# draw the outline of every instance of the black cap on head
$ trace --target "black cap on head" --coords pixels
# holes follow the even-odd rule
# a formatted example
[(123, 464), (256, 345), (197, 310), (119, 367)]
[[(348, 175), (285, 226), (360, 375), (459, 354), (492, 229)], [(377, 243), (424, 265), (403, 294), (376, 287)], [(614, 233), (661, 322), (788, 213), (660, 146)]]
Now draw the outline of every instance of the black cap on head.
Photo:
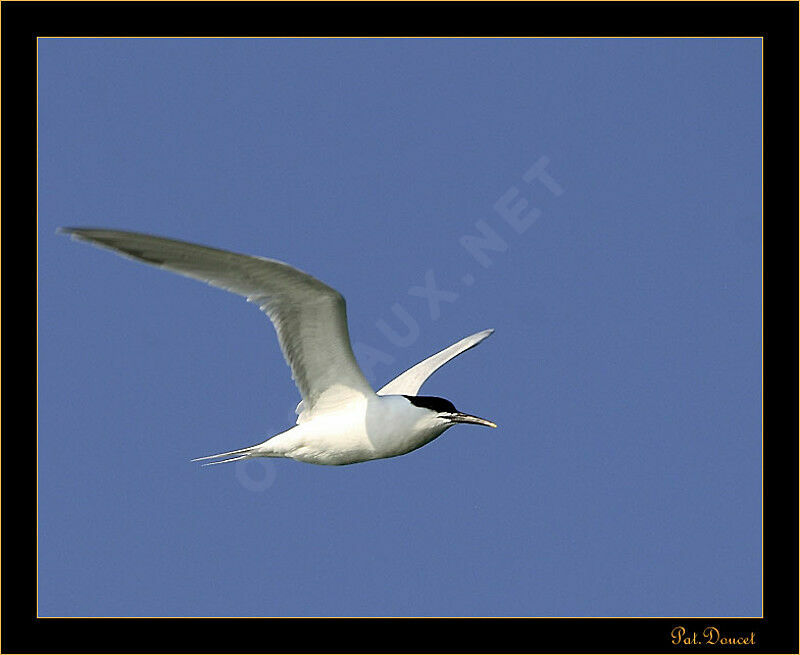
[(454, 405), (449, 401), (440, 397), (428, 396), (412, 396), (404, 395), (413, 405), (429, 409), (436, 412), (441, 412), (456, 413), (457, 411)]

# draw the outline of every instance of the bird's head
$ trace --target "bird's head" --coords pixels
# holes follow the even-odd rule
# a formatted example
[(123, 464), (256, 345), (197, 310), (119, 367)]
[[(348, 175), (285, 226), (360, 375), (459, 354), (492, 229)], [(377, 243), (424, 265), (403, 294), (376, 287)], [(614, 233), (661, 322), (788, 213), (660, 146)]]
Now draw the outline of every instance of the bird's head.
[(443, 398), (431, 396), (405, 396), (413, 406), (425, 409), (431, 412), (436, 420), (445, 422), (447, 428), (457, 423), (471, 423), (494, 428), (498, 427), (495, 423), (485, 419), (458, 411), (451, 402)]

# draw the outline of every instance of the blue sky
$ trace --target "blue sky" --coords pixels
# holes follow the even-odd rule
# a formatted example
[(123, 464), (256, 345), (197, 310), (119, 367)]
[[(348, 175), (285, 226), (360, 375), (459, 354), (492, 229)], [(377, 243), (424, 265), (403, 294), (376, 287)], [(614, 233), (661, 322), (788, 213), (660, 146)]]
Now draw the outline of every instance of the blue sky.
[[(388, 39), (112, 39), (39, 39), (39, 287), (39, 614), (45, 616), (758, 616), (761, 611), (761, 41), (756, 39)], [(253, 444), (291, 425), (298, 397), (268, 319), (238, 297), (56, 236), (63, 225), (138, 230), (286, 261), (336, 287), (347, 298), (351, 338), (369, 380), (378, 387), (412, 364), (472, 332), (495, 327), (493, 337), (440, 370), (421, 390), (500, 424), (497, 430), (461, 425), (409, 456), (343, 467), (319, 467), (281, 459), (199, 469), (189, 458)], [(409, 291), (414, 287), (436, 288), (435, 302)]]

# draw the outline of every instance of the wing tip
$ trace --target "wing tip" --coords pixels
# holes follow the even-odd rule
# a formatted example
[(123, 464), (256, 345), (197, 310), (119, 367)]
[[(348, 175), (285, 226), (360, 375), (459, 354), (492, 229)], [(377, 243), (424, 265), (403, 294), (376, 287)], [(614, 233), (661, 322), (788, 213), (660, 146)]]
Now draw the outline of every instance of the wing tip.
[(88, 228), (66, 227), (58, 227), (56, 230), (56, 234), (64, 235), (76, 241), (90, 241), (91, 239), (88, 233), (99, 231), (95, 228)]

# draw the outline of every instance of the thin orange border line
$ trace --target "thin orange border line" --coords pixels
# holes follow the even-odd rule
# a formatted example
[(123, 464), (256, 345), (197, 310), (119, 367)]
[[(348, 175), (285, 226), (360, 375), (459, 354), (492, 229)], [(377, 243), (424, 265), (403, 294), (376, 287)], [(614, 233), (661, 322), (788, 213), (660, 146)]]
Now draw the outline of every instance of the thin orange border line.
[[(280, 35), (270, 36), (216, 36), (212, 35), (174, 36), (165, 35), (143, 36), (120, 36), (108, 35), (104, 36), (46, 35), (37, 36), (37, 40), (42, 39), (197, 39), (215, 40), (226, 39), (285, 39), (316, 39), (427, 39), (431, 40), (454, 39), (494, 39), (498, 40), (527, 39), (545, 40), (550, 39), (572, 39), (576, 40), (597, 39), (619, 40), (624, 39), (704, 39), (708, 40), (729, 39), (759, 39), (764, 40), (762, 36), (755, 35), (751, 36), (704, 36), (682, 35), (677, 34), (673, 36), (569, 36), (455, 36), (437, 35), (430, 36), (408, 35), (348, 36), (307, 36), (303, 35), (291, 36)], [(15, 1), (31, 1), (29, 0), (3, 0), (4, 2)], [(265, 0), (245, 0), (243, 1), (262, 2)], [(297, 2), (303, 2), (309, 0), (289, 0)], [(532, 0), (514, 0), (521, 2), (529, 2)], [(697, 0), (677, 0), (687, 2), (693, 2)], [(557, 1), (570, 2), (575, 0), (555, 0)], [(425, 2), (429, 0), (410, 0), (414, 1)], [(722, 3), (728, 0), (714, 0)], [(331, 2), (336, 2), (340, 0), (325, 0)], [(162, 0), (143, 0), (157, 2)], [(219, 0), (200, 0), (210, 2)], [(753, 0), (736, 0), (744, 2)], [(178, 0), (182, 1), (197, 1), (195, 0)], [(54, 0), (58, 1), (72, 1), (70, 0)], [(626, 0), (633, 2), (641, 0)], [(599, 2), (604, 0), (593, 0)], [(793, 0), (783, 0), (788, 2)]]
[[(344, 618), (378, 619), (389, 618), (414, 619), (466, 618), (471, 619), (594, 619), (598, 620), (613, 619), (641, 620), (658, 619), (692, 620), (697, 619), (717, 620), (728, 619), (763, 619), (764, 595), (763, 585), (764, 539), (763, 527), (764, 519), (764, 486), (763, 463), (764, 440), (763, 419), (763, 205), (764, 197), (763, 188), (764, 180), (763, 171), (764, 137), (763, 90), (764, 40), (762, 36), (609, 36), (597, 37), (549, 36), (545, 37), (465, 36), (452, 37), (446, 36), (334, 36), (330, 37), (302, 36), (297, 37), (285, 36), (151, 36), (142, 37), (98, 36), (37, 36), (36, 59), (36, 221), (37, 227), (36, 244), (36, 268), (37, 272), (36, 299), (37, 334), (36, 377), (37, 386), (36, 447), (36, 618), (41, 620), (54, 619), (206, 619), (255, 619), (274, 618), (303, 620), (311, 618), (333, 620)], [(438, 39), (581, 39), (736, 39), (761, 39), (761, 277), (762, 302), (761, 321), (761, 351), (762, 355), (761, 388), (762, 395), (761, 440), (761, 616), (571, 616), (567, 617), (539, 616), (406, 616), (402, 617), (388, 616), (329, 616), (321, 617), (287, 616), (53, 616), (43, 617), (39, 615), (38, 600), (38, 553), (39, 495), (38, 472), (38, 274), (38, 252), (39, 146), (38, 141), (39, 109), (38, 43), (41, 39), (351, 39), (385, 39), (389, 38)], [(306, 0), (293, 0), (299, 3)], [(17, 0), (2, 0), (8, 2)], [(567, 2), (572, 0), (557, 0)], [(689, 2), (694, 0), (679, 0)]]

